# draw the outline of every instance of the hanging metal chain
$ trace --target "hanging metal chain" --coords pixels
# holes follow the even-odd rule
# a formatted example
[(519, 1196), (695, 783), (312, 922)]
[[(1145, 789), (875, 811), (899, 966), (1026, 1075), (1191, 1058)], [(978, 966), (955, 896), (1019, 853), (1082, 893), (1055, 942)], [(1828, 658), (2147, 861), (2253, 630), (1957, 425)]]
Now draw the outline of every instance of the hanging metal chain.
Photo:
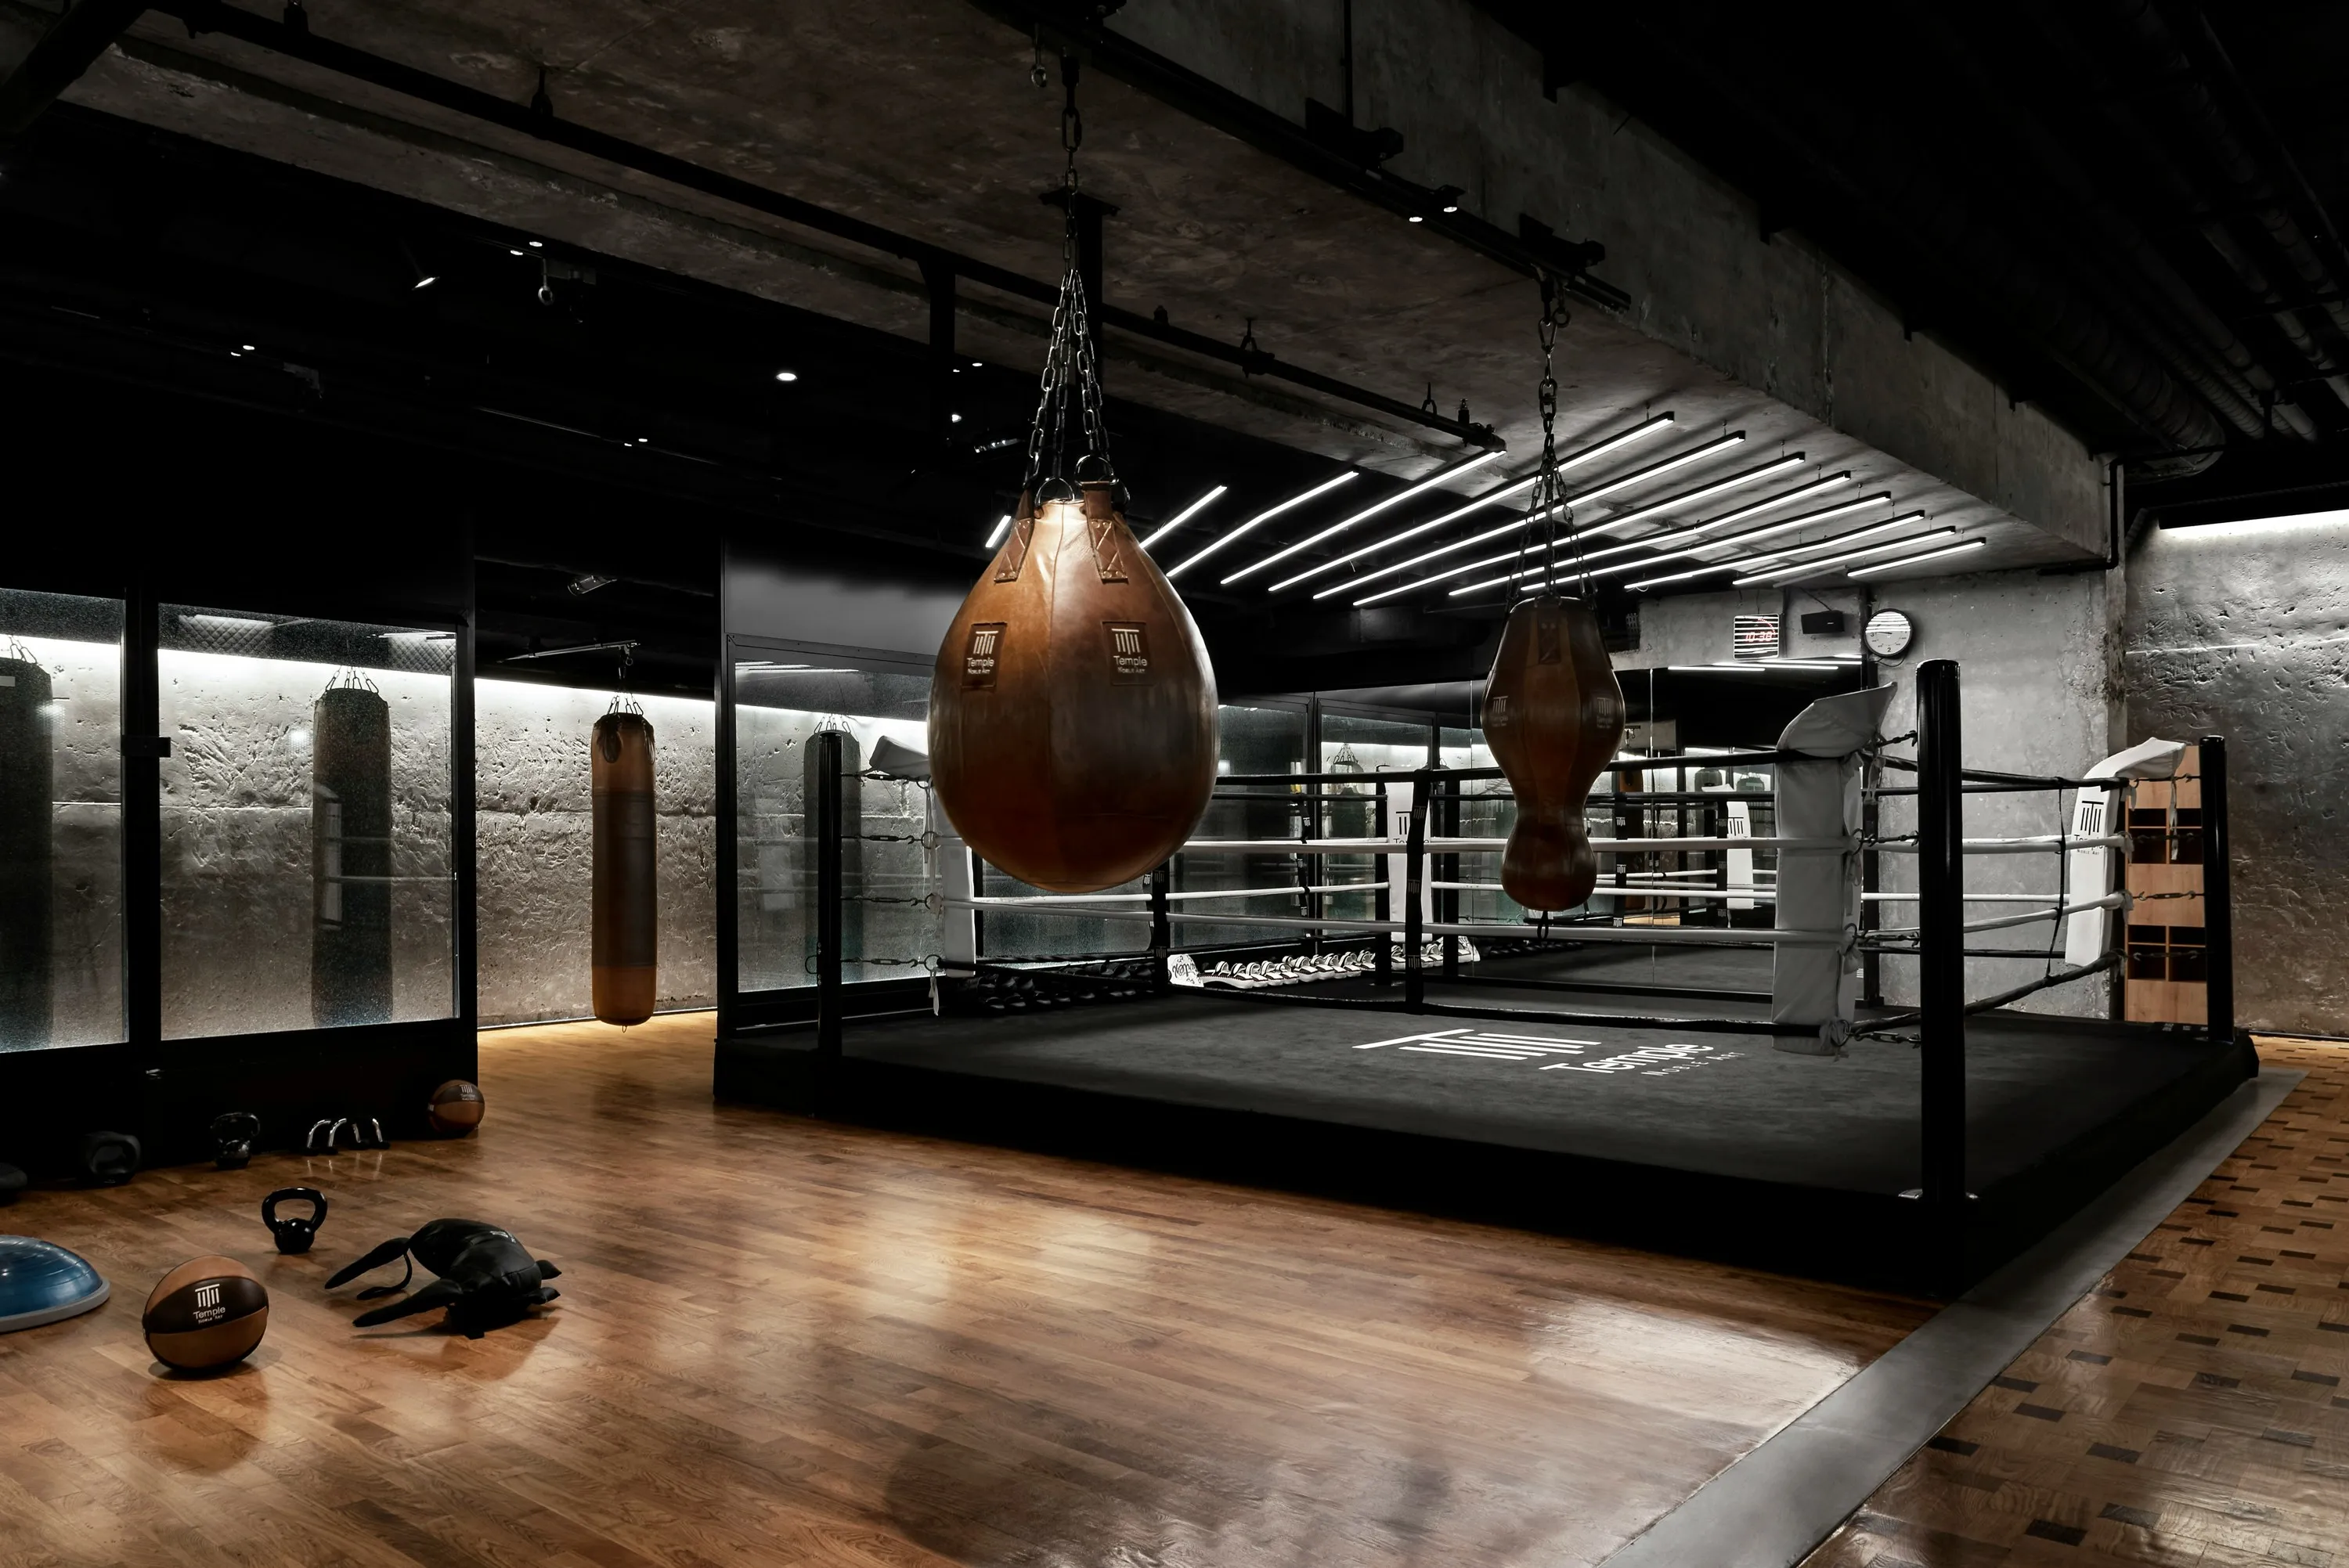
[(1577, 531), (1573, 529), (1565, 484), (1557, 464), (1555, 430), (1558, 389), (1554, 367), (1558, 331), (1570, 320), (1555, 281), (1545, 273), (1540, 279), (1542, 311), (1537, 322), (1537, 335), (1542, 355), (1542, 376), (1537, 392), (1543, 438), (1542, 452), (1526, 518), (1526, 535), (1520, 549), (1520, 559), (1535, 551), (1532, 526), (1537, 521), (1543, 526), (1539, 565), (1536, 573), (1520, 572), (1517, 575), (1538, 575), (1545, 590), (1556, 586), (1559, 519), (1563, 515), (1583, 593), (1588, 594), (1588, 575)]
[(1081, 263), (1079, 224), (1081, 192), (1076, 156), (1083, 139), (1082, 117), (1077, 102), (1078, 62), (1074, 56), (1062, 57), (1065, 96), (1060, 131), (1065, 157), (1062, 184), (1064, 216), (1061, 279), (1054, 307), (1048, 354), (1040, 380), (1040, 400), (1031, 424), (1022, 490), (1033, 495), (1047, 476), (1067, 480), (1070, 472), (1066, 459), (1072, 402), (1088, 456), (1098, 459), (1102, 476), (1113, 480)]

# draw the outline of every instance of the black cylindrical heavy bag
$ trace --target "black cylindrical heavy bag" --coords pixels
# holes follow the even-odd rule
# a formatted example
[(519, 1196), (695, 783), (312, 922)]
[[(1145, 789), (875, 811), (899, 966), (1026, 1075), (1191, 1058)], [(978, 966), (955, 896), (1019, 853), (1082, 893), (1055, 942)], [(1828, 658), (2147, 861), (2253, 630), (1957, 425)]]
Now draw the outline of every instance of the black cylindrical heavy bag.
[(53, 696), (50, 674), (36, 663), (21, 658), (0, 658), (0, 1050), (45, 1047), (50, 1042), (53, 1016), (54, 881), (53, 871), (54, 723), (48, 707)]
[[(864, 761), (860, 741), (845, 729), (833, 729), (840, 736), (841, 803), (841, 859), (843, 902), (840, 913), (842, 955), (851, 965), (864, 957), (864, 856), (862, 792)], [(823, 751), (815, 740), (827, 730), (818, 729), (802, 748), (802, 831), (805, 848), (802, 862), (809, 913), (804, 927), (805, 973), (814, 975), (820, 938), (813, 903), (819, 855), (817, 807)]]
[(628, 1026), (651, 1016), (657, 995), (657, 829), (653, 727), (640, 714), (614, 711), (595, 721), (591, 744), (593, 829), (592, 997), (594, 1016), (607, 1023)]
[(319, 1027), (385, 1022), (392, 1014), (390, 725), (388, 704), (378, 693), (364, 686), (342, 685), (328, 688), (315, 704), (313, 778), (313, 1016)]

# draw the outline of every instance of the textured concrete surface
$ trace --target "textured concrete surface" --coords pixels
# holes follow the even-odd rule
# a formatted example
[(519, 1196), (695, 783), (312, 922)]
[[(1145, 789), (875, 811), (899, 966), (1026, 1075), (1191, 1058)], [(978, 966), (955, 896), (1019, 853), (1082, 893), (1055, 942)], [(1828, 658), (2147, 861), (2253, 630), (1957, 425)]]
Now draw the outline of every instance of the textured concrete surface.
[[(484, 679), (477, 686), (476, 799), (481, 1017), (485, 1025), (587, 1016), (591, 1010), (592, 808), (589, 745), (593, 724), (611, 707), (614, 693)], [(657, 1006), (663, 1010), (713, 1006), (715, 997), (715, 739), (711, 702), (666, 696), (638, 698), (655, 734), (659, 924)]]
[[(1750, 206), (1605, 102), (1577, 89), (1543, 100), (1537, 58), (1463, 0), (1414, 8), (1366, 1), (1357, 18), (1361, 119), (1403, 129), (1402, 174), (1470, 189), (1470, 205), (1509, 230), (1520, 210), (1609, 246), (1605, 273), (1636, 296), (1624, 318), (1581, 310), (1563, 340), (1561, 427), (1570, 439), (1670, 406), (1689, 428), (1744, 428), (1756, 449), (1784, 444), (1983, 529), (2013, 562), (2065, 559), (2094, 539), (2095, 465), (2075, 442), (1898, 321), (1792, 235), (1763, 242)], [(903, 0), (886, 7), (717, 0), (681, 13), (566, 3), (317, 0), (311, 29), (524, 103), (544, 62), (560, 115), (1044, 278), (1053, 273), (1058, 235), (1035, 199), (1058, 173), (1057, 96), (1028, 85), (1028, 41), (960, 0)], [(1299, 364), (1406, 398), (1430, 384), (1446, 409), (1464, 399), (1525, 453), (1534, 449), (1535, 294), (1531, 282), (1098, 74), (1086, 88), (1088, 188), (1120, 206), (1108, 242), (1109, 300), (1229, 342), (1253, 319), (1262, 346)], [(67, 93), (73, 101), (387, 189), (569, 243), (672, 269), (913, 337), (926, 318), (911, 265), (652, 181), (154, 16)], [(1457, 449), (1425, 432), (1112, 333), (1108, 379), (1119, 395), (1394, 473), (1422, 475)], [(1297, 119), (1306, 95), (1330, 98), (1330, 50), (1307, 39), (1336, 13), (1325, 0), (1160, 0), (1128, 6), (1115, 25)], [(1037, 307), (971, 288), (960, 305), (961, 346), (998, 364), (1032, 365), (1044, 322)], [(1216, 29), (1248, 59), (1206, 58), (1196, 40)]]
[(53, 1009), (50, 1046), (109, 1043), (122, 1038), (121, 839), (119, 646), (42, 636), (12, 639), (49, 672), (53, 682), (54, 853)]
[(2321, 521), (2151, 531), (2131, 554), (2125, 671), (2127, 719), (2132, 738), (2156, 735), (2189, 741), (2214, 733), (2228, 737), (2237, 958), (2236, 1021), (2251, 1027), (2340, 1034), (2349, 1017), (2349, 960), (2341, 935), (2349, 919), (2349, 843), (2342, 836), (2344, 799), (2349, 793), (2349, 513)]
[[(338, 671), (331, 665), (166, 650), (159, 657), (162, 731), (173, 743), (161, 769), (162, 999), (166, 1039), (312, 1026), (311, 724), (315, 700)], [(446, 677), (367, 671), (391, 708), (393, 1019), (444, 1017), (454, 1012), (450, 804), (450, 684)]]

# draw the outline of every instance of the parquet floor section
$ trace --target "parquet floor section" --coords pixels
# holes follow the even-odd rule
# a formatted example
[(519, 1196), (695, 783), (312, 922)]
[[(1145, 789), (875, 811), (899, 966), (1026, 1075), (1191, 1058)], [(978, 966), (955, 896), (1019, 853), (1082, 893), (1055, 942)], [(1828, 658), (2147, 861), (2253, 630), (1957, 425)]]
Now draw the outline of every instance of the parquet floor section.
[[(1594, 1563), (1888, 1347), (1928, 1315), (1924, 1304), (1500, 1230), (712, 1106), (709, 1017), (698, 1014), (635, 1030), (561, 1025), (484, 1036), (485, 1125), (477, 1138), (323, 1160), (264, 1156), (246, 1171), (157, 1170), (118, 1190), (29, 1192), (0, 1222), (77, 1248), (115, 1283), (115, 1300), (85, 1318), (0, 1337), (0, 1564), (699, 1567), (714, 1564), (1026, 1564), (1134, 1568)], [(355, 1332), (352, 1288), (326, 1296), (325, 1276), (375, 1242), (449, 1213), (503, 1222), (563, 1271), (561, 1301), (540, 1319), (468, 1342), (427, 1319)], [(248, 1366), (212, 1379), (167, 1376), (145, 1354), (136, 1319), (151, 1281), (186, 1256), (217, 1249), (252, 1263), (273, 1293), (270, 1333)], [(265, 1191), (307, 1180), (334, 1204), (313, 1255), (278, 1258), (256, 1216)]]
[(2261, 1058), (2309, 1075), (2254, 1135), (2110, 1274), (1867, 1502), (1805, 1568), (1965, 1568), (2116, 1562), (2214, 1568), (2349, 1565), (2349, 1046), (2263, 1039)]

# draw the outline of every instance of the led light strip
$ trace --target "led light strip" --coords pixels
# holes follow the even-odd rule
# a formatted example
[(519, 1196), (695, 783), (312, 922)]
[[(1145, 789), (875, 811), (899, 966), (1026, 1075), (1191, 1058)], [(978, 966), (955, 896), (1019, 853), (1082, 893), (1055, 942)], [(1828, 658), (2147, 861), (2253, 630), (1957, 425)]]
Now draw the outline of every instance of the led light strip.
[(1276, 505), (1208, 543), (1205, 548), (1166, 572), (1166, 576), (1171, 580), (1268, 521), (1349, 482), (1357, 477), (1357, 471), (1350, 469), (1340, 473), (1317, 486)]
[(1228, 487), (1223, 484), (1217, 484), (1191, 503), (1149, 536), (1139, 542), (1146, 550), (1166, 537), (1201, 511), (1226, 493)]
[[(1956, 525), (1947, 526), (1808, 561), (1796, 562), (1787, 559), (1794, 552), (1782, 552), (1775, 563), (1755, 574), (1733, 580), (1733, 586), (1744, 586), (1807, 575), (1816, 572), (1830, 572), (1846, 562), (1927, 540), (1949, 537), (1958, 532)], [(1872, 533), (1913, 521), (1905, 517), (1863, 532)], [(1861, 536), (1854, 534), (1842, 536), (1845, 540)], [(1822, 543), (1842, 542), (1838, 540)]]
[[(1325, 572), (1335, 569), (1441, 527), (1532, 486), (1538, 475), (1530, 474), (1476, 498), (1465, 505), (1433, 520), (1415, 525), (1273, 585), (1271, 592), (1278, 592)], [(1561, 473), (1581, 466), (1675, 425), (1677, 414), (1668, 411), (1560, 459), (1558, 469)]]
[[(1317, 600), (1357, 590), (1368, 583), (1454, 552), (1492, 542), (1551, 515), (1696, 461), (1746, 439), (1745, 432), (1737, 431), (1566, 499), (1551, 508), (1529, 513), (1508, 523), (1378, 570), (1314, 594)], [(1435, 573), (1410, 586), (1422, 587), (1497, 562), (1485, 561)], [(1600, 522), (1574, 531), (1584, 532), (1605, 529), (1608, 525)], [(1357, 600), (1358, 605), (1371, 601)]]
[(1608, 519), (1599, 526), (1610, 530), (1675, 511), (1687, 505), (1713, 498), (1804, 464), (1806, 456), (1799, 451), (1702, 487), (1657, 500)]
[[(1720, 539), (1706, 539), (1683, 548), (1661, 552), (1647, 559), (1614, 564), (1588, 573), (1597, 577), (1641, 569), (1694, 556), (1699, 550), (1741, 545), (1761, 538), (1808, 526), (1889, 501), (1889, 491), (1876, 494)], [(1806, 544), (1794, 544), (1754, 557), (1733, 558), (1679, 576), (1696, 575), (1718, 568), (1744, 570), (1782, 562), (1785, 557), (1803, 551), (1827, 547), (1846, 540), (1925, 519), (1925, 512), (1916, 510), (1871, 527)], [(1640, 547), (1692, 536), (1704, 531), (1702, 527), (1632, 542)], [(1553, 586), (1563, 580), (1553, 575)], [(1677, 578), (1662, 578), (1651, 581), (1671, 581)]]
[(987, 538), (985, 548), (991, 550), (999, 545), (1010, 526), (1013, 520), (1011, 514), (1003, 514)]
[(1497, 450), (1487, 450), (1413, 483), (1362, 511), (1309, 537), (1290, 544), (1221, 580), (1222, 585), (1229, 585), (1296, 553), (1335, 536), (1450, 480), (1472, 470), (1503, 455)]
[(1903, 566), (1965, 552), (1986, 545), (1987, 540), (1977, 537), (1919, 555), (1850, 569), (1846, 575), (1857, 578)]

